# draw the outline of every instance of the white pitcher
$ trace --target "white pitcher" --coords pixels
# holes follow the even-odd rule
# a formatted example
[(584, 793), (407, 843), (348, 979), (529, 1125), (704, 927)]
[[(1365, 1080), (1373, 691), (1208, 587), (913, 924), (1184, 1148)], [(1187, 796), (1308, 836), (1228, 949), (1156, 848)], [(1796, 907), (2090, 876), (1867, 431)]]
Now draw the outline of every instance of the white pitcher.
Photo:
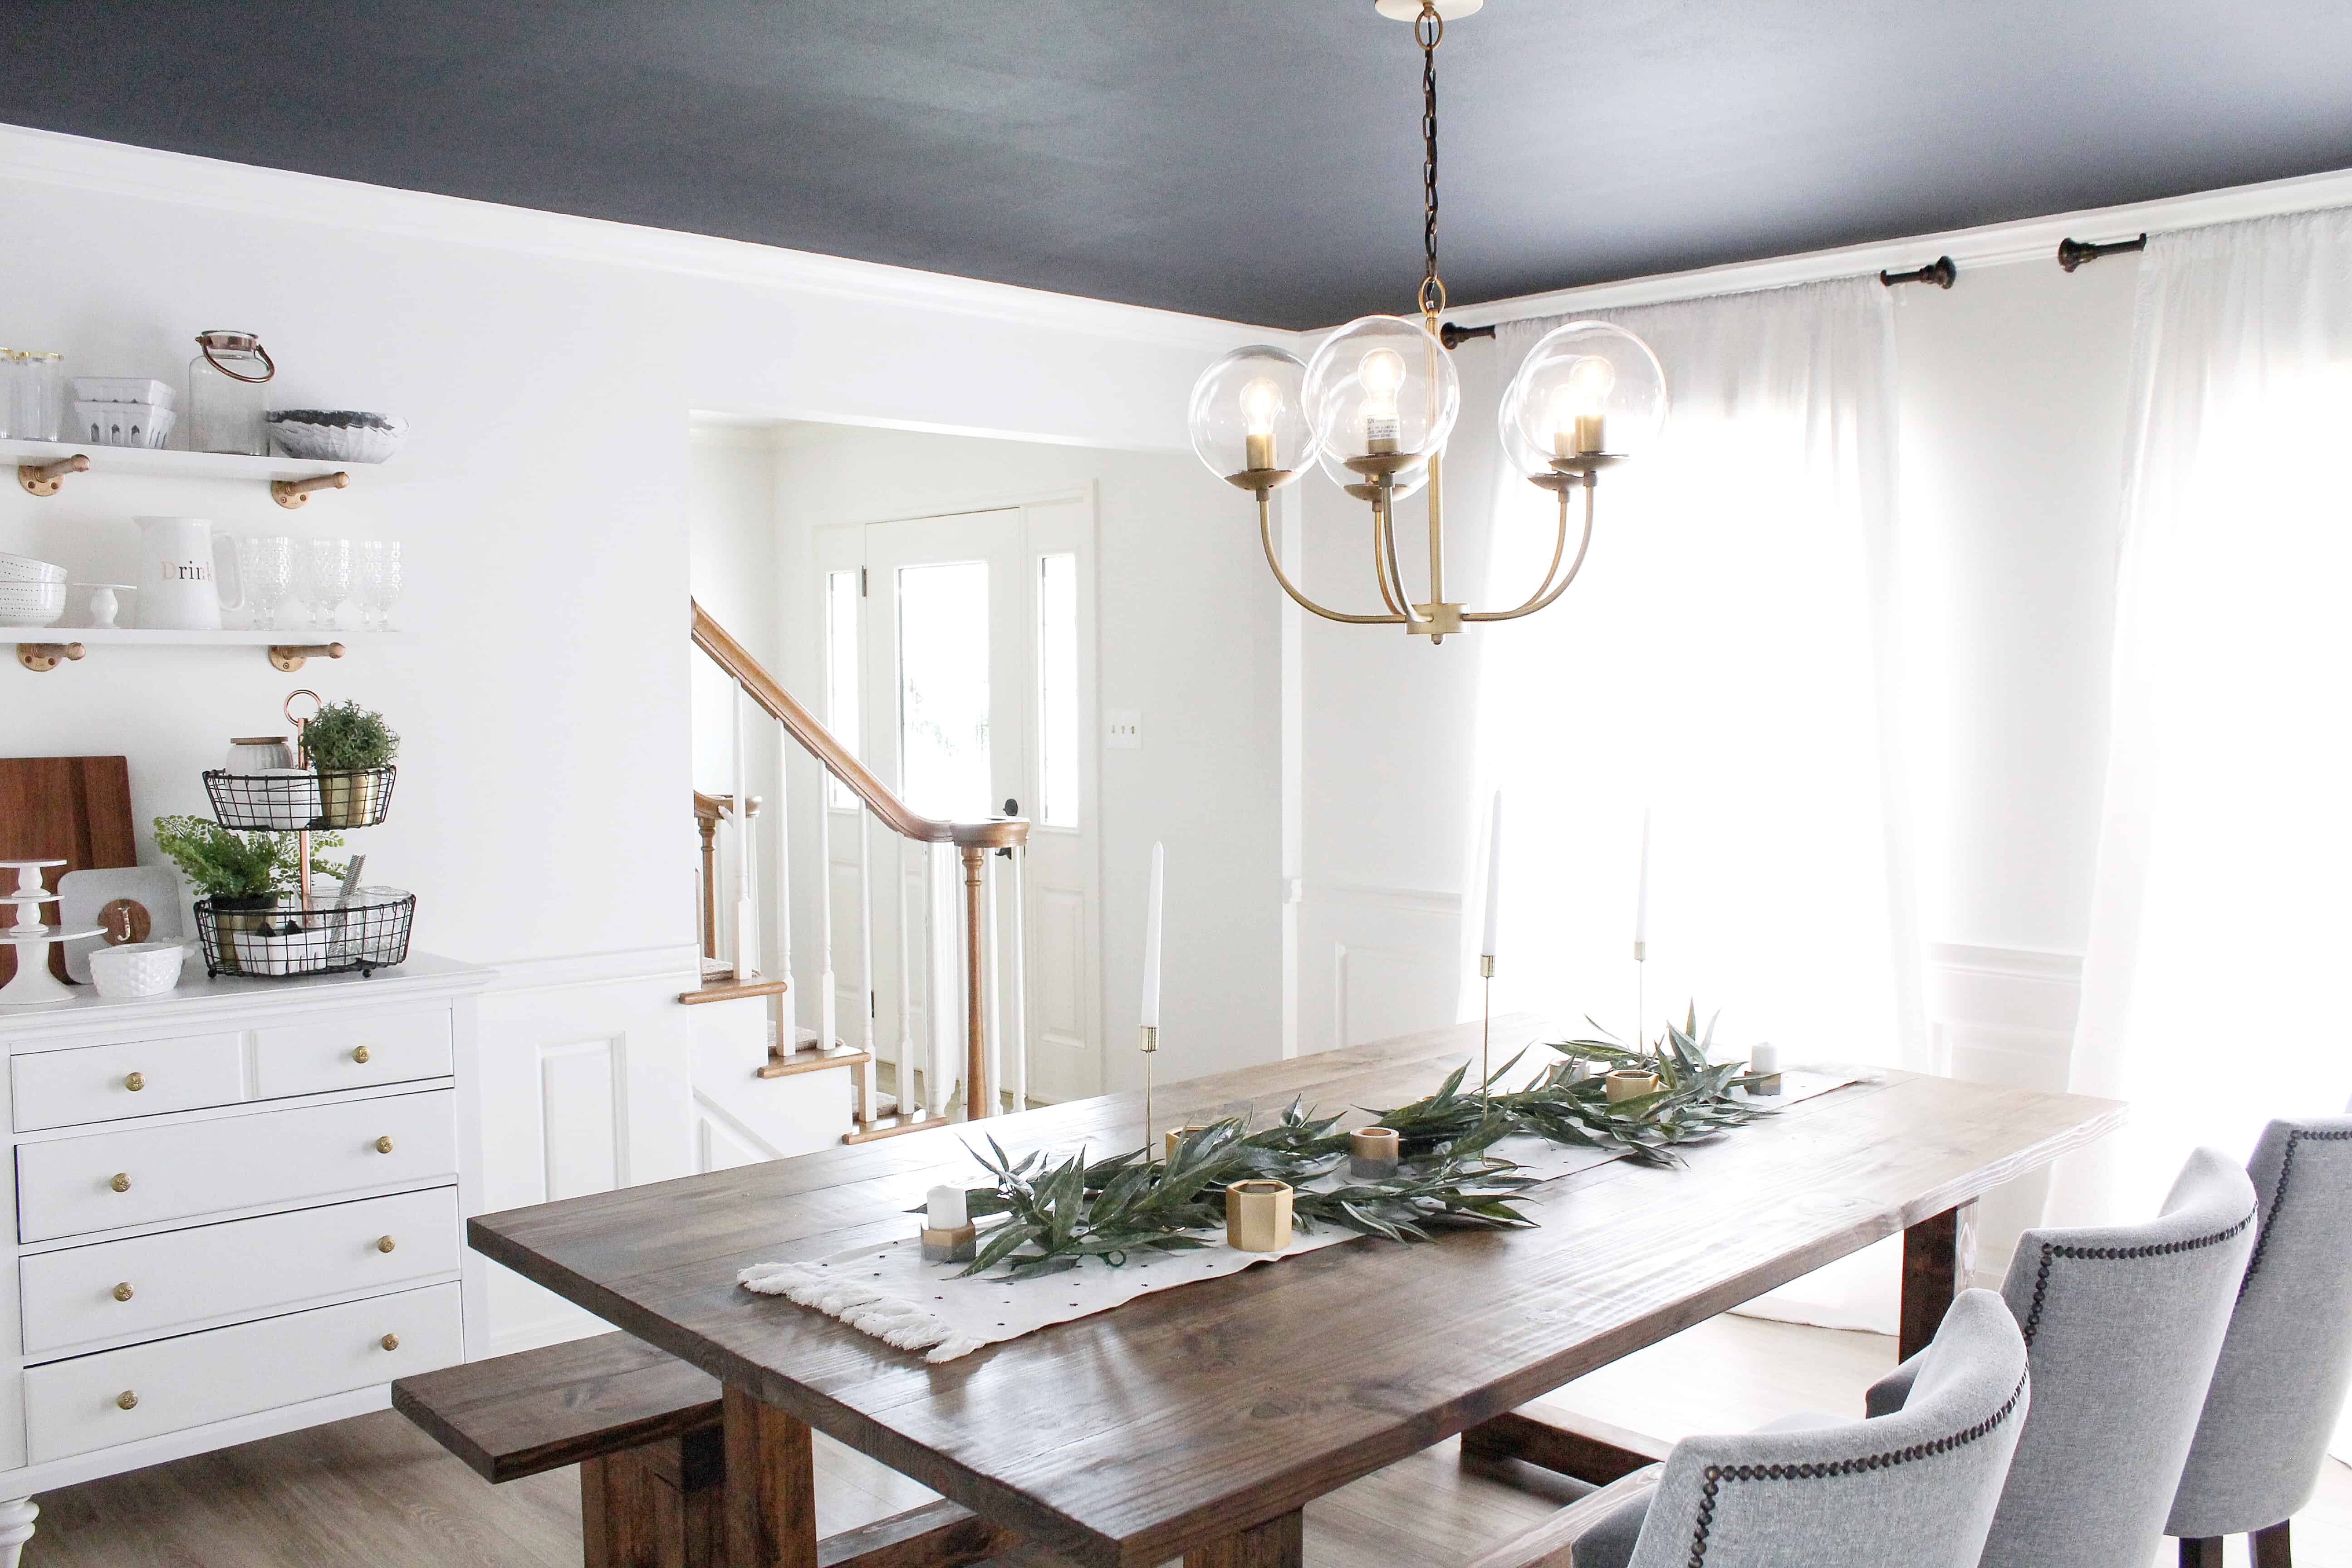
[(132, 520), (142, 529), (143, 563), (140, 575), (140, 623), (142, 629), (222, 630), (222, 610), (242, 608), (245, 599), (232, 536), (214, 536), (211, 520), (182, 517), (139, 517)]

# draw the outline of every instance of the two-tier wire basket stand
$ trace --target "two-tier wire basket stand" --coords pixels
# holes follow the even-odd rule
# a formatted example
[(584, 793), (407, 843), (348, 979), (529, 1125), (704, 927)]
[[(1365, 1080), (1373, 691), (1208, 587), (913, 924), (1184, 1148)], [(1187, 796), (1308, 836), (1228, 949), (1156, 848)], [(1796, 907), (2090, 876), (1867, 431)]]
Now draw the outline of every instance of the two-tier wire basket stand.
[[(287, 978), (357, 971), (364, 975), (406, 959), (415, 905), (415, 894), (394, 888), (358, 886), (359, 861), (341, 884), (320, 889), (310, 871), (314, 831), (379, 826), (388, 813), (397, 772), (394, 767), (338, 771), (298, 767), (250, 773), (211, 770), (203, 775), (215, 821), (226, 829), (295, 834), (299, 894), (249, 900), (196, 900), (193, 910), (208, 973)], [(284, 713), (296, 729), (296, 763), (308, 764), (304, 732), (320, 700), (317, 693), (302, 688), (288, 697)], [(294, 702), (304, 696), (311, 699), (310, 713), (297, 716)]]

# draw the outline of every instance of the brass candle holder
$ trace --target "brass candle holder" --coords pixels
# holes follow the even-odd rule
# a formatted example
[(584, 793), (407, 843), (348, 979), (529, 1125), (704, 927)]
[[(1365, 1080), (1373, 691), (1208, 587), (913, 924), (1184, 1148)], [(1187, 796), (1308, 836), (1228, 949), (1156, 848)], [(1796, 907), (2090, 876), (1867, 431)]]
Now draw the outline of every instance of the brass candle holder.
[(1349, 1173), (1357, 1180), (1382, 1180), (1397, 1175), (1401, 1158), (1401, 1139), (1398, 1131), (1381, 1127), (1368, 1127), (1349, 1133)]
[(976, 1250), (976, 1227), (969, 1222), (962, 1226), (949, 1229), (935, 1229), (926, 1225), (920, 1230), (922, 1261), (929, 1263), (971, 1262), (974, 1258)]
[(1281, 1251), (1290, 1244), (1293, 1220), (1293, 1189), (1287, 1184), (1271, 1180), (1250, 1180), (1233, 1184), (1226, 1188), (1227, 1245), (1237, 1250), (1269, 1253)]
[(1163, 1135), (1164, 1160), (1171, 1163), (1176, 1159), (1180, 1144), (1186, 1138), (1205, 1131), (1205, 1127), (1199, 1124), (1186, 1124), (1181, 1127), (1166, 1130)]
[(1607, 1100), (1612, 1104), (1658, 1092), (1659, 1079), (1654, 1073), (1640, 1070), (1620, 1069), (1610, 1072), (1604, 1080), (1604, 1089)]

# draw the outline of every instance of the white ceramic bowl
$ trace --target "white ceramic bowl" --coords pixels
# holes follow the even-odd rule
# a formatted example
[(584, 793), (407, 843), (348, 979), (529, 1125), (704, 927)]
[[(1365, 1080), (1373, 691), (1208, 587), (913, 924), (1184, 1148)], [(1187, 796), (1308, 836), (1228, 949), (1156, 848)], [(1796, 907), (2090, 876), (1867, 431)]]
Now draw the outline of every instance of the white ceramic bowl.
[(28, 557), (0, 552), (0, 584), (53, 582), (63, 582), (68, 579), (67, 567)]
[(111, 1001), (140, 999), (169, 994), (178, 984), (185, 956), (185, 947), (177, 942), (145, 942), (92, 948), (88, 959), (92, 980), (100, 997)]
[(400, 447), (408, 424), (402, 416), (351, 410), (287, 409), (268, 412), (264, 416), (279, 447), (294, 458), (362, 463), (382, 463)]
[(32, 627), (51, 626), (62, 618), (66, 606), (68, 584), (63, 579), (47, 582), (0, 582), (0, 626)]

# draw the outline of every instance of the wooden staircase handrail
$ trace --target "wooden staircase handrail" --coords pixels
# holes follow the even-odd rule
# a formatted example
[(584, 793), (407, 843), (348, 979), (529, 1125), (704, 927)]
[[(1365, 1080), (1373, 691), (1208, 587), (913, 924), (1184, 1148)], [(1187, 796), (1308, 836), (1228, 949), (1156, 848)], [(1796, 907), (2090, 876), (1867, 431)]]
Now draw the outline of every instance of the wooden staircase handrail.
[[(733, 815), (733, 796), (730, 795), (709, 795), (698, 789), (693, 792), (695, 816), (698, 822), (712, 823), (728, 819)], [(753, 795), (749, 798), (748, 815), (756, 817), (762, 809), (762, 796)]]
[(914, 812), (851, 753), (704, 609), (693, 602), (691, 632), (693, 643), (739, 683), (761, 708), (777, 721), (832, 775), (856, 795), (886, 826), (906, 838), (922, 842), (950, 843), (968, 847), (1005, 847), (1025, 844), (1031, 824), (1021, 818), (999, 818), (978, 822), (952, 822), (928, 817)]

